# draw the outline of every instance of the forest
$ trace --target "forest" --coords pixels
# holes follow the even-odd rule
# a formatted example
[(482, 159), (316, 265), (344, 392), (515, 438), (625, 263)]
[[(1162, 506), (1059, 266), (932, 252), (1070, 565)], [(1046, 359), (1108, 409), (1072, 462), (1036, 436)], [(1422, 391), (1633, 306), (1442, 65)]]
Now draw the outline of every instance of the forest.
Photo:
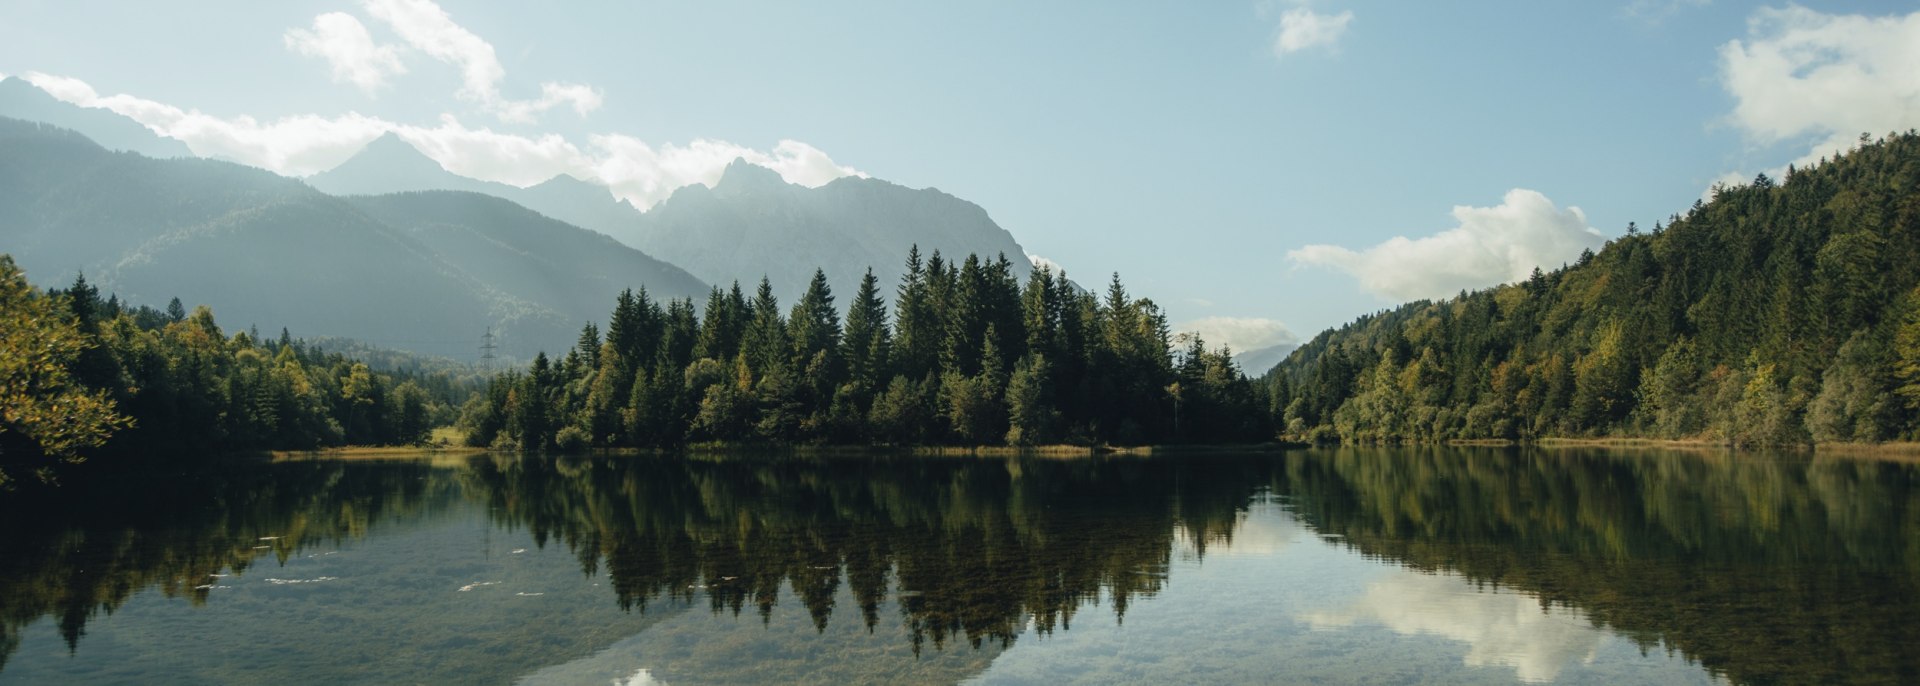
[(1637, 226), (1573, 263), (1512, 284), (1378, 312), (1318, 336), (1256, 382), (1194, 335), (1175, 336), (1154, 301), (1131, 296), (1116, 274), (1101, 297), (1083, 290), (1062, 274), (971, 254), (959, 263), (912, 249), (890, 302), (870, 270), (843, 309), (820, 270), (792, 308), (782, 308), (766, 278), (750, 297), (739, 285), (711, 289), (704, 304), (628, 291), (616, 298), (605, 332), (589, 322), (564, 354), (494, 376), (450, 368), (380, 368), (291, 338), (222, 332), (206, 308), (131, 306), (78, 278), (68, 287), (41, 292), (0, 255), (0, 484), (83, 460), (113, 463), (157, 456), (423, 442), (432, 428), (456, 423), (473, 446), (538, 452), (708, 444), (813, 445), (980, 445), (1242, 443), (1272, 440), (1362, 443), (1560, 437), (1642, 437), (1756, 445), (1920, 439), (1920, 134), (1909, 132), (1875, 140), (1809, 167), (1727, 188), (1643, 232)]
[(165, 310), (124, 304), (78, 277), (68, 288), (39, 292), (6, 254), (0, 257), (0, 361), (0, 490), (23, 477), (51, 480), (64, 464), (149, 465), (171, 459), (265, 449), (302, 449), (346, 445), (423, 443), (432, 428), (453, 422), (457, 406), (485, 381), (448, 370), (376, 372), (365, 363), (294, 340), (284, 329), (276, 340), (251, 332), (223, 333), (206, 306), (188, 312), (176, 297)]
[(501, 375), (462, 409), (461, 425), (472, 445), (533, 451), (615, 447), (669, 447), (693, 443), (880, 445), (968, 445), (1123, 444), (1264, 441), (1273, 435), (1265, 391), (1234, 366), (1228, 349), (1209, 350), (1197, 336), (1175, 341), (1162, 311), (1151, 300), (1131, 298), (1116, 274), (1103, 298), (1085, 292), (1051, 269), (1026, 269), (1025, 282), (1005, 256), (949, 262), (936, 251), (924, 260), (914, 247), (890, 307), (870, 269), (841, 317), (825, 273), (817, 269), (808, 288), (791, 308), (783, 311), (766, 278), (749, 298), (736, 282), (730, 290), (711, 289), (703, 308), (688, 300), (655, 301), (643, 290), (619, 295), (604, 335), (591, 323), (581, 330), (577, 345), (556, 360), (540, 353), (528, 369)]
[(1702, 440), (1735, 445), (1788, 445), (1815, 442), (1873, 442), (1920, 439), (1920, 228), (1920, 136), (1911, 131), (1874, 140), (1863, 135), (1857, 149), (1775, 179), (1762, 175), (1747, 185), (1715, 188), (1713, 198), (1644, 231), (1637, 226), (1570, 265), (1512, 284), (1382, 311), (1319, 335), (1262, 378), (1282, 434), (1302, 441), (1392, 442), (1559, 437), (1635, 437)]

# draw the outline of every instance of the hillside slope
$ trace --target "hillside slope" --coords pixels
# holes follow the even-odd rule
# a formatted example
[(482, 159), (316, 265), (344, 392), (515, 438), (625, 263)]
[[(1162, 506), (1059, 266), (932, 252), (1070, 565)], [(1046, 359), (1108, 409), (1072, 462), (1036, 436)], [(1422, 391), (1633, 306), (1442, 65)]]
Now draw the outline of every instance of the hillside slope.
[(846, 177), (812, 189), (786, 182), (774, 171), (736, 159), (713, 188), (700, 185), (684, 187), (646, 213), (627, 242), (685, 268), (702, 279), (718, 283), (736, 279), (750, 283), (765, 275), (782, 295), (803, 291), (815, 268), (824, 269), (835, 292), (851, 294), (869, 267), (883, 284), (897, 284), (906, 269), (900, 257), (916, 245), (925, 256), (937, 251), (957, 259), (971, 253), (988, 259), (1003, 254), (1019, 265), (1028, 262), (1023, 247), (979, 206), (933, 189), (911, 189), (881, 180)]
[(298, 181), (246, 166), (200, 159), (158, 159), (104, 149), (75, 132), (40, 124), (0, 118), (0, 243), (37, 282), (62, 283), (77, 272), (131, 302), (209, 304), (230, 328), (292, 329), (302, 335), (340, 336), (429, 353), (470, 356), (484, 330), (493, 326), (508, 352), (517, 355), (567, 347), (581, 324), (604, 317), (604, 304), (624, 288), (650, 286), (664, 298), (704, 294), (705, 286), (679, 270), (586, 230), (561, 224), (499, 200), (470, 194), (430, 194), (346, 200), (321, 193)]
[(1887, 440), (1913, 436), (1920, 417), (1920, 210), (1920, 134), (1895, 135), (1814, 167), (1724, 191), (1646, 232), (1631, 232), (1564, 269), (1440, 302), (1420, 301), (1369, 316), (1317, 336), (1268, 374), (1281, 424), (1295, 437), (1356, 441), (1606, 436), (1712, 439), (1747, 444)]

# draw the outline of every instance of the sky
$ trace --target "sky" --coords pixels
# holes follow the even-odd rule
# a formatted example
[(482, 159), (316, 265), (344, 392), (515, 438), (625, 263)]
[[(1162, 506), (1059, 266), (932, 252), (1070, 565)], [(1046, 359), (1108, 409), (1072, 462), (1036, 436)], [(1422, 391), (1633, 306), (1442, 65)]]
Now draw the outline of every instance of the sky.
[(1900, 2), (1745, 3), (1722, 0), (1394, 3), (1355, 0), (1092, 3), (660, 2), (483, 3), (466, 0), (323, 0), (156, 3), (0, 0), (0, 74), (28, 80), (73, 103), (121, 112), (195, 150), (297, 176), (326, 170), (384, 131), (398, 134), (457, 173), (525, 186), (562, 173), (599, 181), (643, 208), (688, 183), (713, 183), (727, 162), (742, 156), (805, 186), (856, 173), (950, 193), (981, 205), (1028, 250), (1093, 285), (1118, 272), (1134, 294), (1154, 298), (1177, 325), (1242, 350), (1309, 337), (1367, 312), (1515, 280), (1536, 266), (1557, 267), (1636, 223), (1649, 228), (1725, 184), (1846, 150), (1860, 135), (1920, 127), (1920, 7)]

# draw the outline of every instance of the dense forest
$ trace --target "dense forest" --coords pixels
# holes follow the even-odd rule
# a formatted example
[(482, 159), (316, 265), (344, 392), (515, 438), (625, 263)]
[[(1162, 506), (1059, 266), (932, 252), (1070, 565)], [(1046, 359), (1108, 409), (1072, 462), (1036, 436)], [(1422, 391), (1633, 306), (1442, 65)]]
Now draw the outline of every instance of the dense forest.
[(365, 363), (294, 340), (283, 330), (276, 340), (248, 332), (225, 335), (204, 306), (189, 313), (176, 298), (164, 310), (126, 305), (77, 277), (70, 287), (43, 293), (32, 287), (6, 254), (0, 257), (0, 379), (0, 488), (28, 473), (51, 479), (58, 465), (86, 460), (110, 463), (149, 463), (169, 457), (260, 449), (302, 449), (350, 444), (406, 444), (423, 442), (433, 427), (452, 423), (455, 408), (484, 381), (447, 370), (376, 372)]
[(841, 316), (825, 274), (818, 270), (795, 306), (784, 312), (765, 278), (751, 298), (736, 284), (727, 292), (715, 287), (699, 310), (691, 300), (653, 301), (644, 290), (619, 296), (604, 336), (591, 323), (582, 330), (577, 345), (556, 361), (539, 354), (527, 371), (504, 374), (464, 408), (462, 422), (473, 445), (530, 450), (664, 446), (696, 442), (755, 442), (785, 444), (997, 444), (1207, 442), (1260, 441), (1272, 436), (1264, 391), (1233, 366), (1229, 350), (1210, 350), (1195, 336), (1176, 346), (1163, 313), (1151, 300), (1131, 298), (1116, 275), (1100, 299), (1046, 268), (1029, 270), (1024, 283), (1006, 257), (949, 262), (936, 251), (925, 261), (914, 247), (890, 308), (870, 270)]
[(1912, 440), (1920, 428), (1920, 172), (1920, 136), (1911, 131), (1862, 144), (1849, 153), (1805, 169), (1790, 168), (1778, 182), (1762, 174), (1749, 185), (1717, 188), (1712, 199), (1645, 231), (1630, 225), (1625, 235), (1553, 272), (1536, 271), (1530, 279), (1441, 301), (1419, 301), (1366, 317), (1316, 337), (1264, 377), (1282, 433), (1298, 439), (1358, 442), (1597, 436), (1703, 439), (1744, 445)]

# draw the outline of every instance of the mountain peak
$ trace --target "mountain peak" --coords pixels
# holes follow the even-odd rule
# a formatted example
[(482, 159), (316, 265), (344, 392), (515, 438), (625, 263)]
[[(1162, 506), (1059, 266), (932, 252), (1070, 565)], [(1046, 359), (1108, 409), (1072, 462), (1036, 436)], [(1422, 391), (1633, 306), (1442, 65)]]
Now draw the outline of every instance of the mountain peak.
[(769, 168), (753, 164), (742, 158), (737, 158), (724, 169), (718, 182), (714, 185), (714, 190), (724, 195), (733, 195), (771, 190), (783, 188), (788, 184), (777, 172)]
[[(385, 163), (391, 163), (403, 160), (414, 161), (421, 160), (432, 161), (426, 154), (404, 140), (396, 133), (389, 131), (367, 143), (352, 159), (375, 160)], [(441, 166), (436, 162), (432, 162), (435, 167)]]

